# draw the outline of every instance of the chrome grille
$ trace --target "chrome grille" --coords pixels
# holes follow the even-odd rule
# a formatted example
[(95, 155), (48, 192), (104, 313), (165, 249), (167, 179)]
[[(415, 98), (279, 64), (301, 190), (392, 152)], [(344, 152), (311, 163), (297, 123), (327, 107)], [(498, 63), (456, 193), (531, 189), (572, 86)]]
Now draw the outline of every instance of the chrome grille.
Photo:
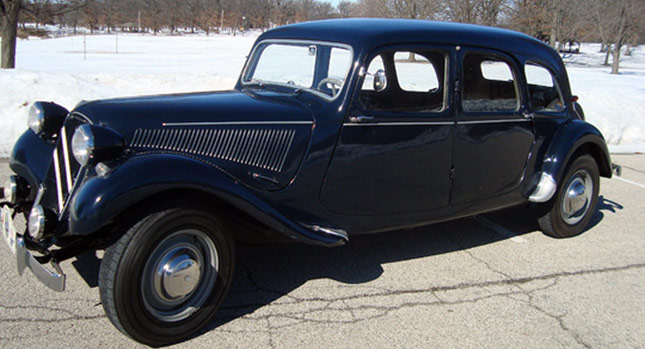
[(52, 167), (56, 190), (55, 206), (58, 208), (58, 212), (62, 213), (66, 205), (70, 195), (73, 190), (80, 169), (80, 165), (75, 160), (71, 152), (71, 138), (77, 126), (86, 122), (80, 116), (70, 115), (66, 120), (59, 134), (59, 138), (53, 153), (53, 162)]
[(165, 150), (215, 158), (278, 172), (281, 172), (295, 135), (295, 130), (289, 129), (226, 129), (137, 129), (134, 134), (130, 146), (136, 148), (141, 148)]

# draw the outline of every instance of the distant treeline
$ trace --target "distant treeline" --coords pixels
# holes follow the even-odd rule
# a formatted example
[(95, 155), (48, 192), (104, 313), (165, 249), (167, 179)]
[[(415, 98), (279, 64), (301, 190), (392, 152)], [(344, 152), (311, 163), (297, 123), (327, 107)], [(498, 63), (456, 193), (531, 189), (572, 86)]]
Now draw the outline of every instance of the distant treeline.
[(335, 7), (327, 2), (319, 0), (0, 0), (0, 22), (9, 16), (9, 10), (12, 4), (20, 7), (19, 23), (53, 24), (74, 28), (83, 27), (91, 30), (114, 31), (139, 31), (155, 33), (162, 31), (202, 31), (208, 33), (224, 30), (230, 33), (248, 29), (265, 29), (290, 23), (331, 18), (356, 17), (384, 17), (425, 19), (471, 23), (503, 27), (517, 30), (551, 43), (563, 45), (567, 42), (589, 40), (602, 42), (609, 55), (612, 47), (633, 46), (645, 39), (645, 0), (371, 0), (343, 1)]

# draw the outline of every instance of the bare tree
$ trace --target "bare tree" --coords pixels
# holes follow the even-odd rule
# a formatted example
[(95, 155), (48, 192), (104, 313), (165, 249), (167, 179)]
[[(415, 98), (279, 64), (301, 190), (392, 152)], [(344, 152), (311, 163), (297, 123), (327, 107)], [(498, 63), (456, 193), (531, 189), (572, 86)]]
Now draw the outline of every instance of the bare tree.
[(2, 52), (0, 62), (0, 68), (6, 68), (10, 69), (15, 68), (16, 43), (18, 24), (19, 15), (23, 5), (21, 0), (0, 0), (0, 34), (2, 37), (2, 44), (1, 48)]
[(338, 3), (337, 8), (338, 13), (341, 18), (346, 18), (351, 16), (355, 13), (356, 9), (356, 4), (349, 1), (342, 1)]
[(611, 74), (619, 74), (620, 55), (622, 47), (630, 37), (636, 32), (639, 25), (642, 20), (642, 15), (645, 8), (642, 0), (610, 0), (611, 4), (611, 14), (614, 19), (615, 17), (612, 33), (614, 43), (613, 46), (613, 50), (612, 69)]

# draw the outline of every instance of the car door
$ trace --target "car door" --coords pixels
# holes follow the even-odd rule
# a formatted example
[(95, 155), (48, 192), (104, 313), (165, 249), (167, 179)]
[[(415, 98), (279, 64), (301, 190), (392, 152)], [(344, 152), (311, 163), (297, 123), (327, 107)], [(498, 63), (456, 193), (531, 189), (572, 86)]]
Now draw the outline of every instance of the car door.
[(472, 48), (461, 48), (459, 55), (459, 101), (455, 138), (454, 168), (455, 176), (451, 204), (456, 205), (494, 198), (502, 205), (508, 200), (513, 200), (513, 194), (518, 194), (520, 184), (523, 178), (534, 141), (533, 115), (527, 111), (523, 101), (522, 87), (523, 81), (516, 62), (507, 55), (496, 51)]
[(450, 174), (455, 116), (449, 102), (452, 76), (450, 58), (453, 51), (448, 47), (398, 46), (382, 49), (371, 55), (361, 72), (363, 79), (356, 89), (348, 115), (345, 121), (321, 190), (321, 201), (329, 210), (346, 215), (397, 215), (431, 210), (448, 205), (450, 197)]

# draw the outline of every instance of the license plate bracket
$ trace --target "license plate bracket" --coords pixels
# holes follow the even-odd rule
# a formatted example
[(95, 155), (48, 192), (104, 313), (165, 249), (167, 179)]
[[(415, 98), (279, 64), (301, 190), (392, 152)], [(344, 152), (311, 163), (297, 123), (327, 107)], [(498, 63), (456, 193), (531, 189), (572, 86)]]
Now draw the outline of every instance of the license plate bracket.
[(12, 210), (7, 206), (3, 206), (0, 215), (0, 229), (3, 237), (5, 241), (11, 250), (13, 254), (16, 254), (16, 246), (17, 236), (12, 216)]

